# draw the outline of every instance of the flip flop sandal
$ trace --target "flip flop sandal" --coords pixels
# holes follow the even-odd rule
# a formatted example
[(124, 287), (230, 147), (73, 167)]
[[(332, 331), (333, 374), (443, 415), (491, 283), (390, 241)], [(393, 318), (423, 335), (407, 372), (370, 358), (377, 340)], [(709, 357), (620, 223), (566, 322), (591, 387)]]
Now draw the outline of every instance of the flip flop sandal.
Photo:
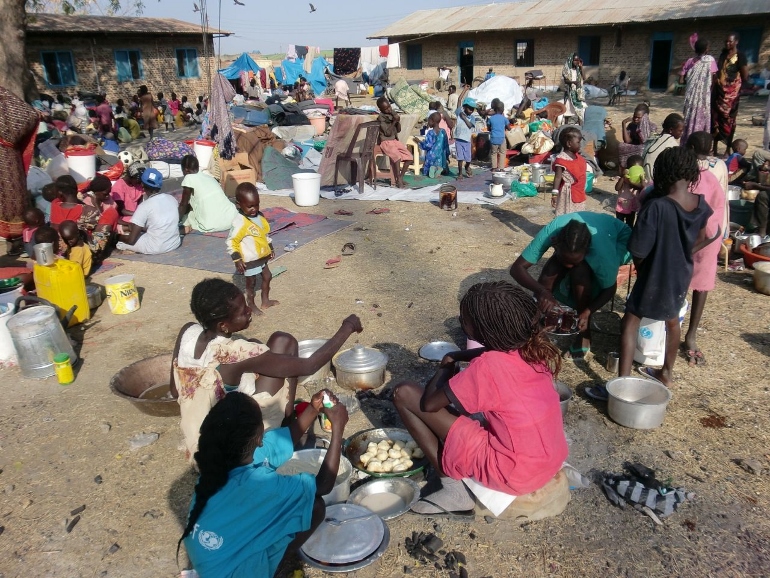
[(324, 266), (325, 269), (330, 269), (335, 268), (339, 266), (342, 260), (341, 254), (337, 256), (332, 258), (326, 261), (326, 262)]
[(335, 215), (349, 216), (352, 216), (354, 213), (350, 211), (344, 209), (340, 209), (334, 212)]
[(609, 396), (608, 392), (605, 385), (596, 385), (598, 386), (588, 387), (584, 389), (585, 394), (590, 398), (599, 401), (607, 401)]
[(706, 360), (704, 355), (701, 350), (684, 349), (683, 347), (683, 351), (688, 362), (688, 366), (701, 366), (706, 365)]
[(425, 517), (440, 517), (452, 520), (467, 520), (475, 518), (475, 512), (473, 509), (469, 510), (465, 510), (451, 511), (446, 509), (429, 499), (423, 498), (416, 503), (425, 503), (437, 509), (437, 512), (429, 513), (425, 513), (415, 512), (414, 510), (410, 510), (411, 513)]
[(343, 257), (344, 256), (350, 256), (355, 254), (355, 252), (356, 248), (354, 243), (350, 242), (344, 244), (341, 251)]
[(563, 359), (567, 360), (580, 361), (584, 361), (588, 353), (590, 353), (590, 348), (578, 348), (570, 346), (569, 350), (562, 355)]
[(376, 215), (388, 213), (390, 212), (390, 208), (376, 208), (366, 213), (368, 214), (372, 214)]
[(637, 370), (639, 374), (648, 379), (655, 381), (664, 385), (662, 381), (654, 376), (653, 373), (655, 370), (654, 368), (646, 366), (638, 366)]

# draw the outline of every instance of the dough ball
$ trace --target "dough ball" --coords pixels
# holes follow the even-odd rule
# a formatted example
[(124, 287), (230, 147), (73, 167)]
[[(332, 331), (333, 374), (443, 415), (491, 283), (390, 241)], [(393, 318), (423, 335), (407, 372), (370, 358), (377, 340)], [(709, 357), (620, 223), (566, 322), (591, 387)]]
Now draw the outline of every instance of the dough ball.
[(405, 446), (404, 442), (400, 441), (395, 441), (393, 444), (393, 449), (402, 450)]
[(406, 465), (402, 463), (399, 464), (393, 467), (392, 472), (396, 473), (399, 472), (403, 472), (408, 471), (408, 469)]
[(391, 458), (396, 459), (401, 457), (401, 452), (398, 448), (397, 450), (395, 447), (388, 451), (388, 457)]
[(406, 459), (402, 461), (402, 464), (406, 466), (407, 470), (411, 469), (413, 465), (413, 461), (410, 459)]
[(366, 469), (371, 472), (381, 472), (383, 471), (382, 466), (382, 462), (378, 460), (374, 459), (373, 459), (369, 461), (369, 462)]
[(379, 450), (376, 455), (377, 459), (381, 461), (387, 460), (389, 457), (389, 452), (385, 450)]
[(386, 451), (390, 449), (390, 445), (387, 440), (383, 440), (377, 444), (377, 446), (380, 450), (384, 450)]
[(412, 450), (407, 448), (403, 448), (400, 452), (401, 457), (406, 458), (411, 458), (412, 454)]
[(394, 465), (394, 460), (390, 459), (386, 460), (381, 463), (382, 471), (385, 472), (390, 472), (393, 470), (395, 463)]
[(377, 443), (373, 442), (370, 442), (367, 446), (367, 451), (373, 453), (375, 453), (375, 451), (372, 451), (377, 449)]
[(374, 458), (374, 454), (369, 452), (362, 454), (360, 457), (360, 462), (365, 466)]
[(411, 441), (406, 442), (405, 447), (408, 449), (413, 450), (418, 447), (418, 444), (413, 440), (409, 440)]
[(421, 448), (418, 447), (414, 449), (412, 453), (412, 457), (415, 459), (419, 459), (424, 458), (424, 453)]

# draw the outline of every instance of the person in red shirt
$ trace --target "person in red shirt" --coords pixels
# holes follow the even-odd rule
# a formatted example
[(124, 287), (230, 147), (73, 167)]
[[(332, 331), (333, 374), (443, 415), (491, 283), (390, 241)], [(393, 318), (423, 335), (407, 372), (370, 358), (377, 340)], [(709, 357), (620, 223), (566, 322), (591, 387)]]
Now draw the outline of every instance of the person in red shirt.
[[(544, 487), (560, 470), (568, 453), (558, 393), (554, 387), (554, 378), (560, 368), (560, 353), (544, 334), (537, 305), (528, 293), (507, 281), (476, 284), (470, 288), (460, 303), (460, 323), (468, 338), (483, 343), (482, 348), (447, 354), (442, 360), (438, 370), (425, 387), (411, 380), (397, 385), (394, 391), (394, 403), (405, 426), (440, 476), (442, 488), (419, 501), (412, 508), (414, 512), (429, 515), (450, 513), (471, 514), (475, 502), (461, 480), (469, 477), (487, 488), (515, 496), (527, 494)], [(472, 418), (471, 414), (483, 414), (486, 426)], [(467, 369), (458, 372), (457, 362), (471, 362)]]
[(96, 97), (97, 104), (95, 111), (97, 115), (100, 134), (104, 135), (113, 132), (113, 123), (114, 114), (111, 106), (107, 101), (105, 95), (100, 95)]
[(85, 204), (95, 207), (99, 212), (98, 221), (89, 238), (89, 245), (94, 255), (95, 260), (99, 261), (104, 258), (107, 249), (114, 239), (120, 217), (115, 202), (110, 195), (112, 186), (111, 181), (105, 175), (97, 174), (90, 184), (84, 199)]

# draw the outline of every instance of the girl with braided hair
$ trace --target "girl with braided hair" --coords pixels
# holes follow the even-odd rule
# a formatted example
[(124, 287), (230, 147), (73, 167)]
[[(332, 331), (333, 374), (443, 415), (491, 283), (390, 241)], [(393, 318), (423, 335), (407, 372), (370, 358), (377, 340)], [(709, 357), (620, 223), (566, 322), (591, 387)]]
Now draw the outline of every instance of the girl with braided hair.
[(269, 577), (274, 575), (281, 560), (286, 553), (296, 551), (316, 529), (325, 516), (325, 508), (322, 496), (332, 491), (338, 472), (342, 442), (348, 417), (346, 409), (331, 392), (327, 392), (335, 406), (323, 409), (322, 398), (315, 396), (312, 403), (315, 412), (324, 411), (332, 425), (331, 443), (316, 477), (306, 473), (294, 475), (279, 475), (275, 469), (291, 458), (298, 435), (287, 427), (265, 431), (259, 406), (253, 398), (239, 391), (228, 395), (211, 410), (201, 424), (199, 448), (194, 457), (201, 475), (196, 484), (187, 524), (178, 544), (177, 553), (183, 541), (193, 567), (201, 578), (245, 576)]
[(628, 299), (622, 325), (621, 349), (619, 375), (626, 376), (630, 374), (641, 318), (664, 320), (666, 324), (666, 347), (662, 369), (640, 367), (639, 371), (644, 375), (658, 380), (668, 387), (674, 382), (672, 372), (680, 340), (679, 312), (684, 302), (693, 273), (693, 254), (716, 240), (722, 234), (719, 225), (712, 237), (707, 232), (707, 226), (713, 211), (703, 196), (693, 192), (699, 180), (700, 174), (697, 156), (691, 149), (680, 147), (666, 149), (657, 159), (654, 166), (654, 189), (646, 195), (628, 246), (637, 270), (637, 280)]
[(353, 314), (344, 320), (336, 334), (309, 358), (298, 358), (298, 342), (291, 334), (280, 332), (272, 333), (266, 344), (231, 336), (250, 327), (252, 313), (242, 292), (233, 284), (216, 277), (199, 282), (193, 289), (190, 307), (198, 323), (188, 323), (181, 329), (174, 349), (171, 373), (171, 393), (179, 401), (181, 412), (181, 425), (189, 460), (195, 454), (201, 424), (208, 413), (228, 392), (237, 390), (253, 397), (262, 409), (262, 420), (267, 430), (286, 425), (302, 434), (311, 426), (318, 412), (309, 406), (296, 420), (293, 407), (298, 376), (311, 375), (329, 361), (352, 333), (361, 333), (362, 327), (359, 318)]
[[(537, 304), (527, 292), (509, 282), (479, 283), (470, 288), (460, 302), (460, 325), (469, 338), (483, 344), (482, 348), (448, 354), (443, 358), (437, 371), (424, 388), (416, 382), (406, 380), (394, 389), (394, 402), (404, 424), (440, 476), (442, 488), (419, 501), (411, 510), (423, 514), (472, 514), (474, 502), (461, 480), (470, 477), (487, 488), (513, 495), (527, 494), (545, 486), (560, 470), (568, 452), (564, 434), (558, 393), (554, 389), (553, 380), (560, 368), (560, 353), (542, 332)], [(483, 426), (469, 415), (482, 412), (487, 425)], [(464, 371), (458, 372), (457, 362), (471, 363)]]

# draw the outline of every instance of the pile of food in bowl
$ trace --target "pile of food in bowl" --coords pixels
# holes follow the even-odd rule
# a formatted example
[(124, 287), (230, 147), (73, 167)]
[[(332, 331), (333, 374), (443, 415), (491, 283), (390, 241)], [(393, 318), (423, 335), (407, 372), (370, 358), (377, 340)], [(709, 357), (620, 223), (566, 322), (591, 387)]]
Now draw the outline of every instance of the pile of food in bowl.
[(384, 473), (396, 473), (409, 471), (414, 464), (412, 458), (419, 459), (424, 458), (424, 453), (413, 440), (409, 441), (393, 440), (387, 439), (378, 443), (370, 442), (367, 447), (366, 451), (359, 456), (360, 467), (369, 472)]

